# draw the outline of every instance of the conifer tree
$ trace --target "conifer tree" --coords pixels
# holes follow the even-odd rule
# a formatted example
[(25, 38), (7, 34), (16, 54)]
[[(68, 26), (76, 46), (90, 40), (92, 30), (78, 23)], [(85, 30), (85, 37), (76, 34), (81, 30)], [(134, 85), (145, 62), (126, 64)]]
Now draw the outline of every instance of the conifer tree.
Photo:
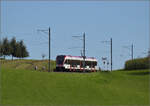
[(2, 41), (0, 39), (0, 57), (3, 56), (3, 52)]
[(20, 58), (21, 56), (21, 51), (20, 46), (18, 41), (16, 44), (16, 50), (14, 56), (15, 57)]
[(24, 44), (23, 40), (19, 41), (16, 41), (16, 39), (14, 36), (10, 41), (6, 38), (5, 38), (1, 41), (0, 42), (0, 57), (3, 56), (4, 56), (4, 60), (5, 58), (5, 56), (10, 56), (11, 54), (12, 57), (12, 61), (13, 59), (13, 57), (22, 58), (28, 57), (29, 55), (28, 51), (27, 50), (25, 45)]
[(5, 38), (3, 39), (2, 48), (4, 57), (4, 59), (6, 55), (7, 56), (11, 55), (11, 47), (9, 42), (7, 38)]
[(26, 45), (25, 47), (24, 43), (22, 39), (19, 43), (20, 52), (19, 55), (20, 58), (24, 58), (29, 56), (29, 54), (27, 50), (26, 49)]
[(13, 61), (13, 57), (15, 57), (17, 47), (16, 46), (16, 39), (17, 38), (13, 37), (10, 42), (11, 47), (11, 51), (12, 59)]

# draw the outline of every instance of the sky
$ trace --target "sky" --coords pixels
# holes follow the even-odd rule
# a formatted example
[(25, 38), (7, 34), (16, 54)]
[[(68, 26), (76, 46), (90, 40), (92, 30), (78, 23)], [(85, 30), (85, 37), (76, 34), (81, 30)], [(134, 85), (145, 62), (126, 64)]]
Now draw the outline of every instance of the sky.
[[(2, 39), (7, 36), (9, 40), (10, 39), (15, 36), (17, 40), (23, 40), (28, 50), (30, 55), (27, 59), (42, 59), (42, 54), (46, 54), (46, 59), (48, 59), (48, 32), (37, 31), (40, 30), (48, 30), (49, 26), (51, 29), (51, 57), (54, 61), (57, 55), (67, 55), (80, 56), (83, 47), (82, 36), (85, 31), (86, 45), (86, 57), (94, 57), (98, 60), (99, 66), (103, 69), (107, 67), (103, 63), (102, 57), (106, 57), (110, 63), (110, 42), (104, 43), (101, 41), (110, 41), (110, 38), (112, 38), (113, 52), (113, 69), (119, 69), (124, 67), (125, 61), (131, 59), (131, 45), (134, 44), (134, 58), (137, 58), (146, 56), (149, 48), (149, 31), (149, 23), (150, 15), (149, 1), (86, 1), (71, 1), (73, 2), (65, 1), (20, 1), (1, 1), (1, 31), (0, 33)], [(80, 36), (79, 38), (71, 37), (73, 36)], [(110, 70), (110, 65), (108, 67)]]

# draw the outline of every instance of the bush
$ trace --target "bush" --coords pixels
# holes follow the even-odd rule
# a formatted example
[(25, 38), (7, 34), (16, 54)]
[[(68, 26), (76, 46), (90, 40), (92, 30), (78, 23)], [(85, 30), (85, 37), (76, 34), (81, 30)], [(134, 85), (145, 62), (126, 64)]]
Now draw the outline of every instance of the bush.
[(129, 60), (125, 62), (125, 70), (130, 70), (143, 69), (149, 69), (149, 64), (150, 66), (149, 62), (150, 58), (148, 57), (144, 57), (146, 58), (140, 58), (132, 60)]

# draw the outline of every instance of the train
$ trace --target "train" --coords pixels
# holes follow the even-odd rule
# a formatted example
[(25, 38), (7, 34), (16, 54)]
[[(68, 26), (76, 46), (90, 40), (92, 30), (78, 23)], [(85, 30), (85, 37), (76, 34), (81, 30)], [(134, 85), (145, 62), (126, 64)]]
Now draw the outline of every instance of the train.
[(56, 69), (54, 70), (64, 72), (64, 71), (71, 72), (96, 72), (98, 70), (97, 61), (94, 57), (87, 57), (83, 58), (83, 56), (79, 56), (63, 55), (58, 55), (56, 58)]

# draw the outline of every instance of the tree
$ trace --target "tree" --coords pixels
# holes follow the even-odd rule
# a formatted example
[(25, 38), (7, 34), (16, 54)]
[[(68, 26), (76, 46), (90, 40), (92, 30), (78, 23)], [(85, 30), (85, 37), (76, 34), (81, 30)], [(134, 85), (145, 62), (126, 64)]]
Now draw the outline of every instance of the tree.
[(7, 38), (5, 38), (3, 39), (2, 48), (4, 57), (4, 59), (6, 55), (7, 56), (11, 55), (11, 47), (9, 42)]
[(28, 51), (26, 50), (26, 46), (24, 45), (23, 40), (21, 40), (18, 45), (20, 46), (18, 48), (20, 53), (18, 53), (19, 57), (22, 58), (28, 57), (29, 55)]
[(150, 57), (150, 49), (148, 52), (148, 57)]
[(29, 55), (28, 51), (26, 50), (26, 46), (24, 44), (21, 49), (22, 52), (21, 55), (22, 58), (28, 57)]
[(11, 49), (12, 61), (14, 56), (15, 58), (16, 50), (17, 50), (16, 43), (16, 39), (17, 38), (13, 37), (10, 42)]
[(11, 54), (12, 57), (12, 61), (13, 59), (13, 57), (22, 58), (30, 56), (29, 55), (28, 51), (27, 50), (25, 45), (24, 44), (23, 40), (22, 40), (18, 42), (18, 40), (16, 43), (16, 39), (14, 36), (11, 40), (10, 42), (7, 38), (2, 39), (4, 40), (2, 42), (0, 39), (0, 57), (4, 55), (4, 60), (5, 58), (5, 56), (10, 56)]
[(21, 49), (18, 41), (16, 44), (16, 50), (14, 56), (15, 57), (20, 58), (21, 56), (21, 51), (20, 53)]
[(0, 57), (3, 56), (3, 52), (2, 41), (0, 39)]

